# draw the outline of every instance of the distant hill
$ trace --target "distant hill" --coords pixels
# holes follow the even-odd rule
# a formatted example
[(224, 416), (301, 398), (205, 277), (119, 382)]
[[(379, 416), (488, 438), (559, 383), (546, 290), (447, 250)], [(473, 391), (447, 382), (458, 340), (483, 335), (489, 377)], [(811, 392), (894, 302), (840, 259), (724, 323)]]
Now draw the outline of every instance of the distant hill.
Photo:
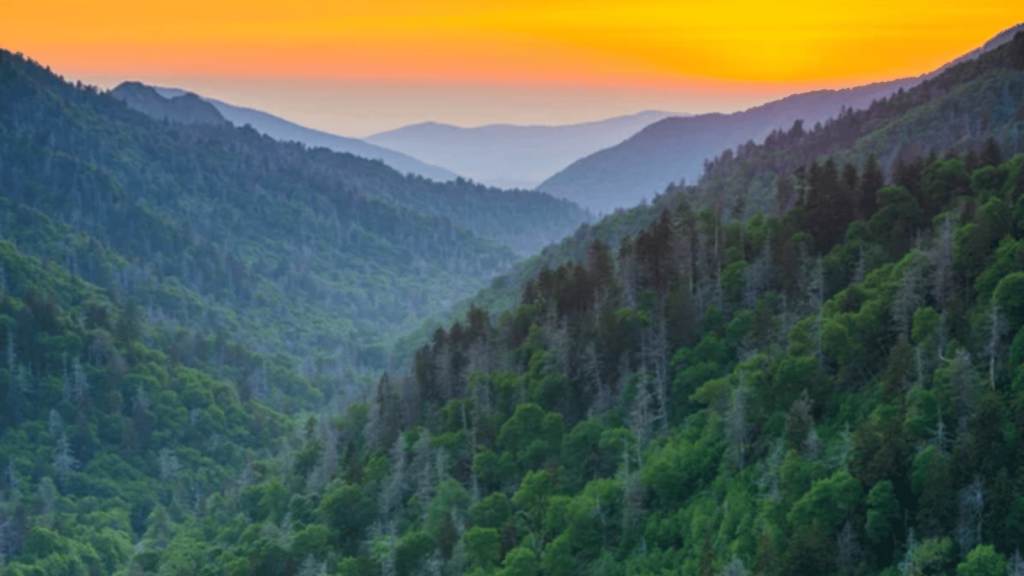
[(635, 114), (579, 124), (547, 126), (523, 126), (500, 124), (469, 128), (431, 122), (412, 125), (370, 136), (365, 139), (369, 142), (408, 154), (451, 170), (484, 184), (505, 188), (534, 188), (541, 182), (577, 159), (622, 141), (648, 125), (668, 117), (682, 115), (660, 111), (646, 111)]
[(188, 125), (199, 124), (224, 125), (228, 122), (215, 107), (194, 94), (182, 92), (169, 98), (158, 93), (154, 88), (138, 82), (124, 82), (111, 91), (112, 95), (123, 101), (131, 108), (159, 120), (165, 120), (175, 123)]
[[(239, 127), (249, 125), (261, 133), (283, 142), (299, 142), (309, 147), (322, 147), (337, 152), (349, 153), (365, 158), (379, 160), (403, 174), (414, 174), (439, 182), (455, 180), (460, 175), (448, 170), (423, 162), (406, 154), (365, 142), (359, 139), (340, 136), (302, 126), (262, 111), (233, 105), (217, 100), (200, 96), (201, 99), (210, 105), (226, 120)], [(152, 87), (157, 94), (172, 100), (190, 93), (176, 88)]]
[[(622, 143), (582, 158), (540, 184), (537, 189), (574, 201), (591, 210), (607, 213), (617, 208), (627, 208), (664, 191), (668, 184), (682, 180), (694, 182), (703, 174), (705, 161), (714, 157), (727, 148), (733, 148), (751, 141), (760, 142), (774, 130), (790, 128), (796, 120), (803, 120), (807, 129), (836, 116), (845, 108), (861, 109), (880, 99), (915, 86), (946, 68), (917, 78), (897, 80), (842, 90), (824, 90), (795, 95), (741, 112), (730, 114), (708, 114), (682, 118), (667, 118), (649, 126)], [(960, 58), (957, 62), (970, 60), (1011, 40), (1019, 26), (995, 37), (982, 48)]]

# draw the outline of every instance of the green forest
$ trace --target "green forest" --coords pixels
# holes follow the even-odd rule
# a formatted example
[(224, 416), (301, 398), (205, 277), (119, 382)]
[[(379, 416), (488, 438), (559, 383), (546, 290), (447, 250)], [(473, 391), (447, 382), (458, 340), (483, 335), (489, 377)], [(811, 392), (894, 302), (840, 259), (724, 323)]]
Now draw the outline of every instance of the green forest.
[[(653, 202), (588, 225), (517, 266), (463, 306), (460, 319), (406, 340), (408, 359), (390, 364), (364, 397), (340, 393), (349, 384), (325, 358), (282, 343), (317, 333), (298, 311), (316, 315), (318, 281), (303, 288), (291, 257), (306, 253), (309, 276), (326, 282), (332, 270), (357, 270), (360, 250), (323, 249), (322, 209), (281, 218), (298, 232), (270, 234), (271, 212), (321, 199), (307, 178), (328, 178), (333, 162), (375, 167), (341, 155), (289, 148), (236, 128), (157, 123), (92, 90), (70, 86), (17, 55), (0, 58), (0, 399), (0, 575), (671, 576), (888, 576), (919, 575), (996, 576), (1024, 574), (1024, 160), (1024, 91), (1024, 33), (1014, 41), (902, 94), (804, 133), (801, 124), (711, 162), (700, 184), (671, 187)], [(367, 197), (354, 194), (337, 218), (408, 218), (391, 230), (434, 269), (479, 279), (516, 258), (509, 245), (398, 203), (398, 194)], [(984, 120), (960, 135), (963, 117), (947, 113), (951, 95), (983, 93), (995, 84), (1006, 89), (973, 111)], [(146, 148), (184, 138), (191, 193)], [(261, 169), (267, 206), (231, 200), (246, 175)], [(216, 227), (197, 217), (213, 201), (241, 211), (234, 221), (218, 209)], [(432, 190), (485, 191), (468, 183), (438, 184), (406, 178)], [(259, 297), (272, 284), (289, 303), (268, 310)], [(153, 304), (171, 286), (187, 308)], [(465, 241), (431, 243), (440, 224)], [(285, 286), (273, 283), (272, 258), (283, 258)], [(927, 126), (921, 140), (903, 142), (905, 126)], [(308, 243), (307, 252), (282, 251), (283, 238)], [(188, 242), (192, 255), (172, 262), (176, 242)], [(382, 242), (377, 263), (400, 245)], [(77, 201), (76, 189), (107, 201)], [(572, 206), (538, 196), (543, 206)], [(516, 216), (500, 209), (480, 218)]]
[(0, 200), (10, 201), (0, 233), (28, 253), (64, 264), (69, 271), (145, 308), (147, 316), (175, 332), (180, 327), (228, 336), (262, 352), (279, 351), (333, 377), (350, 367), (378, 370), (387, 365), (387, 342), (470, 295), (521, 257), (565, 236), (590, 216), (577, 206), (541, 193), (490, 189), (462, 180), (440, 183), (400, 174), (377, 161), (271, 140), (249, 127), (175, 124), (153, 120), (96, 88), (68, 84), (39, 65), (19, 55), (0, 53)]

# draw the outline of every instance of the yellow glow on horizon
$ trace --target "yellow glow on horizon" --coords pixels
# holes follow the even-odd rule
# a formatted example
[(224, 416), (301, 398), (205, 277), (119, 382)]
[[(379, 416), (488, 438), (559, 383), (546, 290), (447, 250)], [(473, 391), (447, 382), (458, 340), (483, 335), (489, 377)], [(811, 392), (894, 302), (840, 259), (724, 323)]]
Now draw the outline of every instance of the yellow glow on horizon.
[(490, 0), (380, 1), (256, 0), (234, 1), (190, 0), (42, 0), (28, 3), (5, 0), (0, 9), (0, 47), (20, 51), (64, 73), (98, 75), (179, 75), (259, 78), (600, 85), (727, 87), (742, 91), (756, 85), (839, 86), (922, 74), (976, 47), (995, 34), (1024, 19), (1019, 0), (996, 2), (860, 0), (853, 2), (727, 0), (722, 2), (571, 0)]

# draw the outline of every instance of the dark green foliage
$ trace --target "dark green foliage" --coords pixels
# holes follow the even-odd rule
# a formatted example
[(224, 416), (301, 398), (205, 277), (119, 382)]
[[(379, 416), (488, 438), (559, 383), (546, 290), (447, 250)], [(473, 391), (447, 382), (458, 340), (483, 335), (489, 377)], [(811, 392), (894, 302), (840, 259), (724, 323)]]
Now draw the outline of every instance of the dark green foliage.
[(993, 293), (993, 301), (1006, 315), (1010, 330), (1016, 331), (1024, 325), (1024, 272), (1015, 272), (1002, 278)]
[(885, 185), (885, 180), (874, 153), (871, 153), (865, 162), (863, 170), (863, 175), (860, 181), (859, 194), (859, 216), (861, 220), (869, 221), (878, 207), (876, 196), (876, 192)]
[(899, 186), (889, 186), (876, 191), (877, 210), (869, 222), (869, 228), (874, 236), (892, 257), (906, 252), (914, 235), (921, 224), (922, 213), (918, 202), (906, 188)]
[(896, 499), (892, 482), (888, 480), (881, 480), (870, 490), (866, 502), (868, 506), (867, 518), (865, 526), (866, 535), (870, 541), (876, 544), (884, 544), (893, 532), (893, 524), (901, 518), (901, 507)]
[[(827, 146), (808, 158), (792, 192), (805, 196), (786, 213), (740, 220), (737, 205), (701, 201), (705, 188), (676, 188), (657, 204), (607, 220), (521, 268), (524, 282), (501, 287), (518, 301), (497, 316), (475, 306), (411, 355), (409, 375), (399, 368), (380, 378), (365, 400), (327, 405), (315, 416), (284, 417), (258, 402), (259, 375), (272, 374), (275, 386), (309, 394), (305, 405), (321, 404), (320, 391), (285, 361), (232, 343), (227, 327), (206, 337), (155, 328), (148, 301), (119, 297), (68, 272), (67, 257), (43, 263), (0, 243), (4, 271), (0, 312), (0, 391), (4, 399), (0, 459), (12, 471), (0, 478), (0, 537), (10, 574), (133, 573), (416, 576), (425, 573), (524, 576), (575, 574), (1004, 574), (1024, 528), (1020, 489), (1024, 440), (1024, 314), (1017, 305), (1021, 233), (1013, 214), (1024, 155), (983, 167), (985, 160), (905, 154), (885, 159), (883, 172)], [(794, 135), (798, 143), (866, 119), (879, 129), (860, 146), (886, 138), (926, 107), (954, 104), (981, 79), (1004, 82), (1013, 101), (1018, 72), (1007, 67), (1008, 48), (939, 76), (922, 92), (904, 92), (866, 114), (847, 112), (829, 128)], [(91, 246), (90, 235), (39, 216), (20, 199), (5, 203), (18, 241), (33, 245), (33, 235), (67, 238), (69, 246)], [(725, 177), (731, 163), (722, 161), (708, 178)]]
[[(689, 228), (655, 222), (645, 234), (622, 242), (615, 267), (569, 264), (542, 271), (523, 293), (521, 305), (469, 340), (457, 325), (420, 350), (421, 375), (405, 393), (413, 395), (448, 365), (437, 434), (468, 428), (478, 441), (468, 482), (484, 491), (469, 509), (475, 548), (470, 565), (480, 570), (567, 573), (626, 569), (650, 555), (671, 555), (684, 572), (715, 574), (735, 565), (762, 574), (818, 574), (852, 570), (879, 573), (909, 559), (929, 574), (956, 569), (955, 546), (973, 533), (1005, 555), (1022, 524), (1014, 481), (1018, 413), (1019, 375), (1024, 354), (1010, 286), (1019, 272), (1018, 238), (976, 201), (987, 194), (986, 205), (1008, 190), (1005, 179), (982, 185), (984, 167), (964, 181), (958, 161), (937, 159), (904, 167), (903, 186), (883, 187), (871, 223), (853, 224), (820, 262), (797, 249), (795, 278), (785, 278), (786, 245), (811, 247), (817, 240), (788, 215), (724, 225), (708, 210), (687, 223), (713, 242), (692, 245)], [(694, 336), (681, 336), (667, 319), (668, 301), (680, 292), (704, 304), (693, 317)], [(507, 368), (473, 373), (468, 365), (485, 366), (504, 356)], [(1024, 156), (991, 168), (1013, 175)], [(782, 313), (800, 314), (781, 335)], [(773, 272), (757, 271), (758, 258), (765, 258)], [(776, 249), (761, 253), (767, 233)], [(913, 189), (935, 216), (928, 219)], [(855, 564), (849, 550), (862, 551)], [(696, 267), (665, 263), (700, 262)], [(566, 405), (568, 391), (578, 405)]]

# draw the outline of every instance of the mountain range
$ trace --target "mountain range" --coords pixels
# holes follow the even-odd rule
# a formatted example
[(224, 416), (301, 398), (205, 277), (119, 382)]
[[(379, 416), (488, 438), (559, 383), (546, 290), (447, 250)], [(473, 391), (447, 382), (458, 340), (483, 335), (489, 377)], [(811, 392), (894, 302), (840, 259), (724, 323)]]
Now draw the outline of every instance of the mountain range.
[[(725, 149), (761, 141), (776, 129), (788, 129), (799, 119), (808, 128), (837, 116), (845, 109), (861, 109), (878, 100), (915, 86), (945, 70), (945, 66), (935, 72), (916, 78), (897, 80), (842, 90), (823, 90), (792, 96), (744, 111), (731, 114), (706, 114), (682, 118), (667, 118), (648, 126), (623, 142), (580, 159), (541, 183), (536, 189), (576, 202), (597, 213), (608, 213), (619, 208), (627, 208), (664, 191), (670, 183), (694, 182), (701, 177), (706, 162)], [(971, 60), (1008, 42), (1024, 25), (1019, 25), (996, 36), (980, 48), (960, 58), (956, 62)]]
[[(699, 178), (687, 184), (669, 184), (646, 203), (619, 210), (584, 225), (558, 243), (513, 266), (509, 273), (495, 278), (488, 287), (455, 308), (456, 316), (475, 306), (499, 311), (514, 306), (526, 284), (546, 268), (554, 268), (569, 262), (586, 262), (590, 245), (596, 241), (618, 247), (622, 240), (648, 230), (665, 210), (671, 210), (684, 198), (707, 210), (738, 221), (788, 211), (798, 200), (798, 191), (807, 184), (809, 166), (828, 157), (861, 168), (871, 159), (878, 164), (879, 178), (896, 179), (902, 171), (924, 163), (930, 154), (948, 151), (976, 158), (990, 140), (1011, 154), (1024, 151), (1024, 84), (1011, 65), (993, 58), (978, 61), (979, 57), (1008, 43), (1004, 32), (971, 58), (962, 58), (949, 64), (911, 88), (876, 101), (862, 110), (847, 109), (845, 113), (814, 127), (804, 128), (802, 121), (770, 133), (762, 144), (749, 144), (712, 155)], [(401, 342), (403, 351), (426, 339), (423, 331), (408, 336)], [(644, 129), (643, 134), (665, 123), (668, 135), (674, 118)]]
[[(222, 334), (253, 347), (360, 370), (360, 366), (383, 367), (379, 345), (476, 290), (516, 260), (569, 233), (590, 215), (571, 203), (538, 192), (507, 192), (458, 180), (440, 183), (415, 175), (403, 175), (379, 161), (273, 139), (248, 126), (178, 120), (209, 119), (213, 106), (188, 96), (162, 100), (145, 89), (121, 87), (160, 100), (140, 114), (113, 94), (71, 85), (31, 61), (0, 52), (0, 199), (5, 199), (3, 235), (26, 253), (65, 263), (73, 273), (140, 306), (145, 315), (172, 332), (179, 329)], [(27, 219), (36, 226), (18, 226)]]
[(647, 111), (639, 113), (586, 123), (551, 126), (529, 126), (498, 124), (469, 128), (431, 122), (412, 125), (366, 137), (366, 141), (399, 151), (449, 169), (479, 182), (497, 187), (530, 189), (576, 160), (604, 148), (617, 144), (648, 125), (668, 117), (686, 115), (659, 111)]
[(239, 127), (249, 125), (261, 133), (283, 142), (300, 142), (311, 148), (320, 147), (369, 159), (379, 160), (403, 174), (414, 174), (440, 182), (455, 180), (459, 175), (443, 168), (425, 163), (407, 155), (354, 138), (348, 138), (301, 126), (262, 111), (232, 105), (215, 99), (202, 97), (177, 88), (150, 87), (137, 82), (125, 82), (113, 89), (112, 94), (125, 101), (132, 107), (154, 117), (165, 115), (166, 102), (180, 107), (182, 102), (190, 102), (192, 106), (198, 108), (197, 101), (207, 104), (207, 110), (201, 121), (212, 123), (227, 121)]

